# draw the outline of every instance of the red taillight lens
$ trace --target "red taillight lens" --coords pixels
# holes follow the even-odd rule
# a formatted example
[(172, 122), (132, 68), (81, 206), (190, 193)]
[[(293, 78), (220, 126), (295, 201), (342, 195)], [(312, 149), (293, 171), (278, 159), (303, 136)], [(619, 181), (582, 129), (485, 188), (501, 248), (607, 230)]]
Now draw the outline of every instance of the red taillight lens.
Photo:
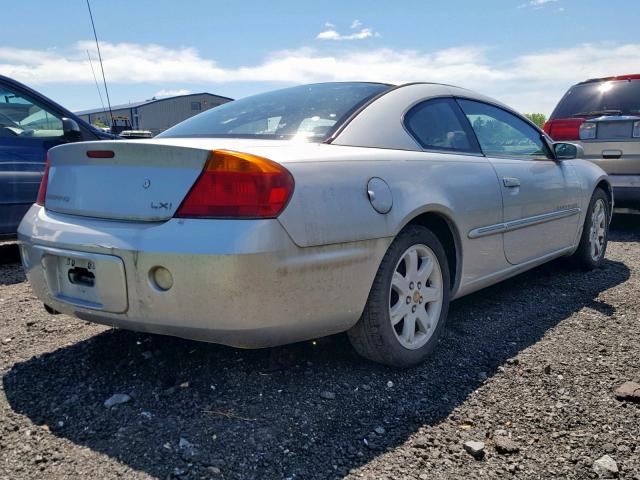
[(293, 193), (294, 183), (292, 175), (282, 166), (265, 158), (240, 152), (216, 150), (211, 153), (203, 170), (176, 213), (175, 217), (236, 218), (274, 218), (283, 210)]
[(49, 172), (50, 166), (50, 162), (47, 154), (44, 173), (40, 184), (38, 193), (36, 201), (36, 204), (43, 206), (45, 205), (45, 201), (48, 181)]
[(566, 119), (556, 119), (546, 122), (544, 126), (544, 130), (552, 139), (557, 141), (566, 140), (579, 140), (580, 138), (579, 131), (580, 133), (580, 127), (585, 120), (584, 118), (568, 118)]

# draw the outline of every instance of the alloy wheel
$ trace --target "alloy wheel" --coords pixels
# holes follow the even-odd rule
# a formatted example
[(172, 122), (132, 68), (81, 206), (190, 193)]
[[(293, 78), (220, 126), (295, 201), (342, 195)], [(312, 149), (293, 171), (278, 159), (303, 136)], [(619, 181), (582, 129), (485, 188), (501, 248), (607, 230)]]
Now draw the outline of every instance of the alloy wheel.
[(426, 344), (433, 334), (437, 326), (442, 308), (443, 302), (443, 279), (441, 267), (435, 254), (430, 248), (422, 244), (417, 244), (410, 247), (405, 251), (396, 265), (391, 282), (389, 300), (389, 316), (395, 335), (402, 346), (408, 349), (417, 349)]
[(594, 261), (598, 261), (603, 254), (606, 242), (606, 223), (607, 219), (605, 203), (602, 199), (598, 199), (594, 205), (591, 218), (591, 225), (589, 239), (591, 256)]

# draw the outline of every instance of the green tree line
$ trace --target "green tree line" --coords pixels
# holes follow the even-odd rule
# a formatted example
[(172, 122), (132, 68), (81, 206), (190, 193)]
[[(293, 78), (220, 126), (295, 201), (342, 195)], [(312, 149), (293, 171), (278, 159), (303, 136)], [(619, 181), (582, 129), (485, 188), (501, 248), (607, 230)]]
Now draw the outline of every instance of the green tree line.
[(543, 126), (546, 121), (546, 115), (545, 115), (541, 113), (525, 113), (524, 115), (530, 120), (534, 123), (541, 128), (543, 128)]

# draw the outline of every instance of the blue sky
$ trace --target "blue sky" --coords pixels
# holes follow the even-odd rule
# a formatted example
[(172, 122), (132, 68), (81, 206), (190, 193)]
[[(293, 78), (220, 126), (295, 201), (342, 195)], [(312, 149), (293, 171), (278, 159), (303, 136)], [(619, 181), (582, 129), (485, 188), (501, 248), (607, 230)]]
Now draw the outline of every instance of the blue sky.
[[(91, 0), (113, 105), (174, 93), (207, 91), (235, 98), (291, 84), (326, 80), (433, 81), (461, 85), (495, 97), (521, 110), (548, 113), (570, 84), (590, 77), (627, 73), (640, 73), (640, 41), (637, 36), (640, 2), (629, 0), (571, 0), (327, 1), (319, 2), (291, 1), (157, 1)], [(3, 30), (0, 39), (0, 72), (27, 83), (71, 109), (96, 108), (100, 103), (85, 51), (97, 59), (85, 0), (48, 1), (29, 0), (7, 4), (3, 10)]]

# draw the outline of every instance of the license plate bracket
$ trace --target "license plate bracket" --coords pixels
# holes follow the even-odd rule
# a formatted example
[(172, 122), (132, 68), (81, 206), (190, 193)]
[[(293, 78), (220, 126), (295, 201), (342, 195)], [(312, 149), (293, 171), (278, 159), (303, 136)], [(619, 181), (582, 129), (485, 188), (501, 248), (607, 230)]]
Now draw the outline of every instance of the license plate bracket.
[(85, 252), (80, 252), (42, 247), (36, 247), (42, 250), (41, 259), (50, 295), (58, 301), (89, 309), (118, 313), (125, 312), (128, 307), (126, 277), (123, 260), (117, 256)]

